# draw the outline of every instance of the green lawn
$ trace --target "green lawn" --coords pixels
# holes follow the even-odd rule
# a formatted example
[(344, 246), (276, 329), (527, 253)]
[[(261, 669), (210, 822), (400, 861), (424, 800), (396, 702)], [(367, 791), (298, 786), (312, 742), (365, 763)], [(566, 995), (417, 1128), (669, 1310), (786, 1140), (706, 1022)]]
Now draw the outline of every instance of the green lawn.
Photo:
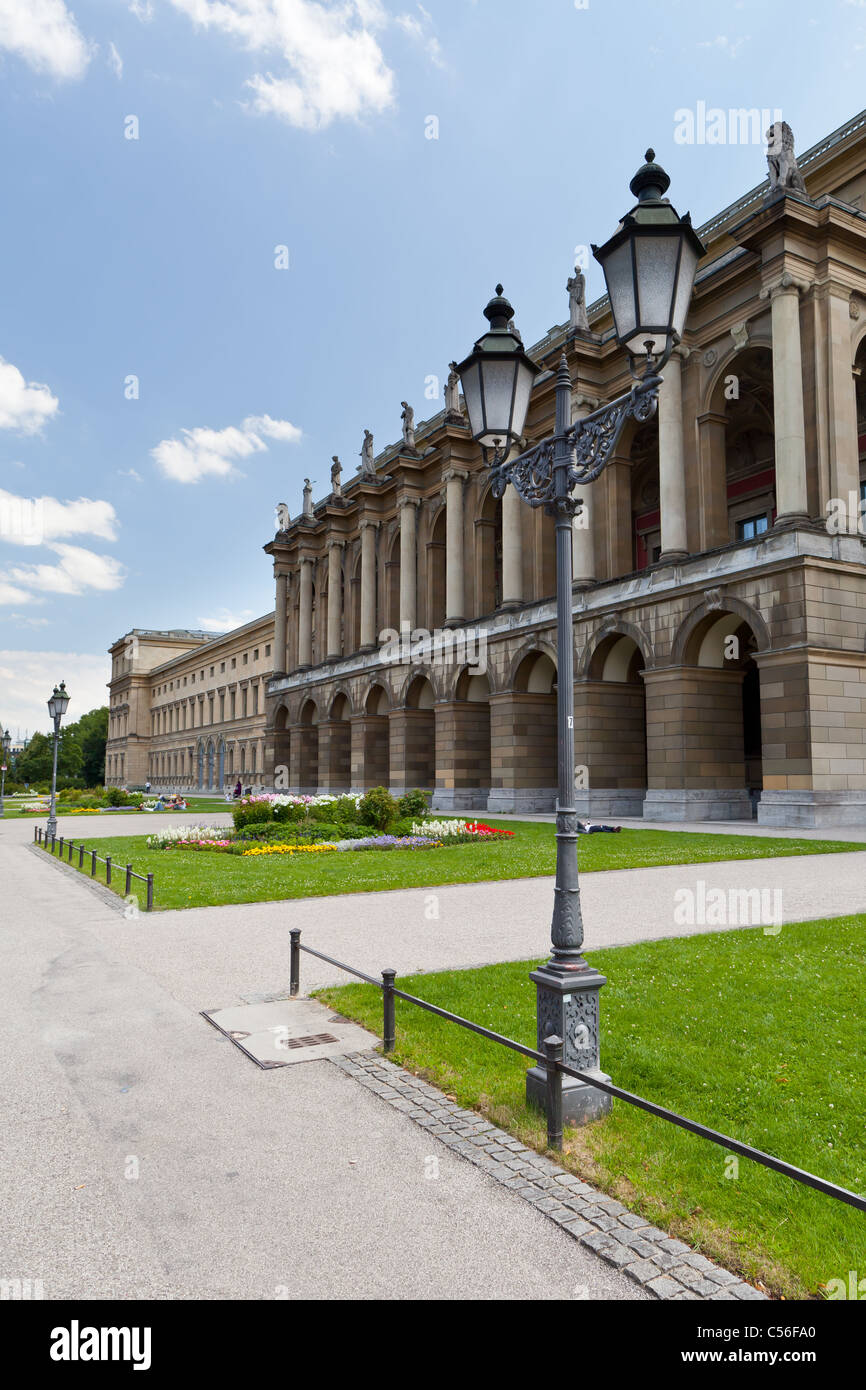
[[(303, 856), (243, 857), (206, 852), (147, 849), (145, 836), (88, 839), (87, 824), (91, 818), (82, 816), (65, 824), (77, 844), (80, 838), (102, 856), (109, 852), (115, 865), (130, 863), (138, 874), (155, 873), (155, 909), (188, 907), (306, 897), (548, 875), (555, 871), (554, 825), (540, 822), (489, 822), (515, 831), (514, 839), (499, 843), (467, 844), (427, 851), (374, 851)], [(863, 850), (862, 844), (839, 841), (820, 841), (686, 832), (624, 829), (619, 835), (596, 835), (580, 839), (578, 851), (582, 871)], [(173, 821), (154, 817), (154, 827)]]
[[(230, 813), (231, 807), (221, 798), (188, 797), (186, 812), (178, 811), (154, 813), (155, 819), (160, 823), (165, 823), (169, 818), (179, 816), (183, 817), (205, 813)], [(39, 823), (41, 818), (37, 815), (20, 817), (20, 802), (13, 802), (7, 796), (4, 806), (3, 818), (22, 818)], [(116, 808), (102, 808), (100, 815), (117, 814)], [(69, 813), (61, 809), (62, 801), (58, 796), (58, 817)], [(43, 816), (47, 819), (48, 809), (48, 802)], [(38, 800), (35, 796), (27, 800)], [(123, 811), (124, 815), (131, 813)]]
[[(851, 917), (785, 926), (777, 937), (752, 929), (591, 952), (589, 959), (609, 978), (602, 992), (602, 1062), (616, 1084), (859, 1193), (866, 1189), (864, 1028), (862, 1002), (866, 980), (866, 918)], [(566, 1134), (563, 1164), (710, 1256), (787, 1298), (818, 1294), (827, 1281), (866, 1271), (866, 1215), (740, 1158), (738, 1177), (725, 1176), (732, 1157), (719, 1147), (616, 1100), (609, 1119)], [(396, 1060), (541, 1151), (546, 1145), (544, 1120), (524, 1102), (525, 1058), (398, 1000)], [(533, 1047), (535, 1043), (535, 990), (527, 978), (534, 961), (401, 978), (398, 986)], [(351, 985), (319, 992), (329, 1005), (381, 1035), (381, 993), (369, 986)]]

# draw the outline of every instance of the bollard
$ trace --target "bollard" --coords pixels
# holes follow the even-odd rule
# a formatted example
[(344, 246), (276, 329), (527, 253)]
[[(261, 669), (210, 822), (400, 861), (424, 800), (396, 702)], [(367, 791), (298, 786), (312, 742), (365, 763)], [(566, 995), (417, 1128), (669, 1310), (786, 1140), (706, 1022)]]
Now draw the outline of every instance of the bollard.
[(91, 877), (95, 877), (97, 870), (97, 853), (94, 849), (91, 853), (92, 858), (91, 863)]
[(386, 969), (382, 971), (383, 987), (383, 1042), (385, 1054), (392, 1051), (395, 1045), (395, 1030), (396, 1032), (394, 985), (396, 974), (394, 969)]
[(299, 992), (300, 954), (300, 944), (301, 930), (293, 927), (290, 931), (291, 944), (290, 949), (290, 996), (297, 996)]
[(79, 861), (78, 868), (81, 870), (84, 866), (84, 862), (85, 848), (83, 844), (79, 847)]
[(124, 894), (127, 898), (130, 894), (131, 888), (132, 868), (131, 864), (126, 864), (125, 892)]
[(544, 1040), (544, 1048), (547, 1056), (546, 1069), (546, 1082), (547, 1140), (549, 1149), (562, 1150), (563, 1139), (562, 1072), (557, 1064), (562, 1061), (563, 1051), (563, 1041), (558, 1035), (552, 1034)]
[(153, 872), (147, 874), (146, 879), (146, 911), (151, 911), (153, 907)]
[(73, 854), (74, 846), (74, 842), (70, 840), (68, 844), (68, 861), (71, 865)]
[(105, 859), (106, 871), (106, 885), (111, 886), (111, 856), (107, 855)]

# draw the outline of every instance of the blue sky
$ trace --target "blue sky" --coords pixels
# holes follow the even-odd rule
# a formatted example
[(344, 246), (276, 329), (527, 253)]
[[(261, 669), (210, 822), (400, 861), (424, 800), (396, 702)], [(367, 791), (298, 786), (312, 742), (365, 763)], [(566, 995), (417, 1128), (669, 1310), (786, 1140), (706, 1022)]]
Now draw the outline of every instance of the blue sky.
[[(226, 627), (265, 612), (274, 602), (269, 560), (262, 553), (278, 500), (298, 514), (304, 475), (325, 495), (332, 453), (354, 473), (364, 426), (373, 430), (377, 452), (399, 435), (401, 398), (424, 420), (443, 404), (424, 395), (428, 380), (470, 348), (495, 281), (503, 280), (527, 344), (567, 317), (566, 283), (576, 246), (605, 239), (630, 201), (626, 185), (650, 142), (672, 177), (671, 199), (699, 223), (765, 176), (762, 144), (681, 144), (676, 112), (706, 107), (780, 109), (802, 150), (862, 109), (866, 0), (834, 0), (819, 7), (776, 0), (690, 1), (574, 0), (341, 0), (0, 0), (0, 112), (3, 154), (0, 271), (0, 722), (22, 730), (46, 725), (45, 698), (62, 676), (74, 694), (69, 719), (104, 700), (108, 644), (130, 627)], [(590, 300), (603, 291), (595, 266), (587, 274)]]

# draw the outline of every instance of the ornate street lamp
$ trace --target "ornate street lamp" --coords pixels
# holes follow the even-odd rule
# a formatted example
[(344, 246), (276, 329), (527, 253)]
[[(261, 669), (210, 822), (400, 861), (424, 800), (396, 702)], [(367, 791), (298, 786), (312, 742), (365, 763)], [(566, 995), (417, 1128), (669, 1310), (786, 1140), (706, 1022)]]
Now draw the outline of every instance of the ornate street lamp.
[[(599, 1049), (599, 992), (606, 980), (584, 960), (577, 855), (577, 814), (574, 805), (574, 729), (572, 574), (573, 517), (582, 504), (573, 489), (598, 477), (613, 452), (628, 417), (644, 422), (656, 412), (662, 370), (682, 332), (702, 246), (687, 217), (681, 220), (664, 196), (670, 179), (648, 150), (647, 161), (629, 184), (638, 202), (603, 248), (592, 248), (605, 274), (618, 342), (627, 350), (635, 387), (577, 423), (571, 424), (571, 379), (564, 350), (557, 373), (555, 433), (525, 453), (509, 461), (509, 452), (523, 430), (536, 368), (507, 324), (513, 311), (500, 290), (484, 311), (492, 326), (459, 368), (472, 433), (489, 457), (492, 495), (500, 498), (509, 482), (531, 507), (543, 506), (554, 517), (556, 530), (558, 789), (556, 816), (556, 870), (550, 959), (530, 976), (537, 988), (537, 1051), (544, 1052), (547, 1038), (562, 1040), (564, 1062), (591, 1080), (563, 1076), (563, 1119), (570, 1124), (586, 1123), (610, 1111), (610, 1097), (590, 1082), (610, 1079), (601, 1071)], [(534, 1067), (527, 1073), (527, 1099), (544, 1109), (547, 1091), (545, 1067)], [(508, 379), (503, 360), (513, 365)]]
[(47, 829), (47, 838), (55, 837), (57, 828), (56, 815), (56, 789), (58, 754), (61, 720), (67, 709), (70, 698), (66, 690), (65, 682), (61, 681), (60, 686), (55, 686), (52, 695), (48, 701), (48, 709), (54, 725), (53, 740), (53, 764), (50, 808)]
[(4, 811), (5, 778), (8, 760), (11, 747), (11, 732), (8, 728), (0, 739), (0, 744), (2, 744), (2, 754), (0, 754), (0, 816), (3, 816)]

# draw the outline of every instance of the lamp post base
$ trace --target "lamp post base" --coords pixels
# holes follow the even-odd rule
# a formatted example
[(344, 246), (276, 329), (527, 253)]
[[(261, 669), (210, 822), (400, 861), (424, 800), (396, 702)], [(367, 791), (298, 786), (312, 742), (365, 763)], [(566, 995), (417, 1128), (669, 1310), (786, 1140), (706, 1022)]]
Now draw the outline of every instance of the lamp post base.
[[(544, 1051), (545, 1038), (555, 1035), (563, 1039), (563, 1062), (588, 1076), (606, 1082), (611, 1079), (600, 1067), (599, 1044), (599, 993), (607, 978), (584, 962), (568, 969), (557, 968), (556, 963), (551, 961), (529, 975), (537, 988), (537, 1050)], [(566, 1125), (580, 1126), (610, 1114), (612, 1099), (606, 1092), (564, 1074), (562, 1086), (563, 1120)], [(546, 1069), (537, 1065), (527, 1073), (526, 1086), (527, 1103), (546, 1110)]]

